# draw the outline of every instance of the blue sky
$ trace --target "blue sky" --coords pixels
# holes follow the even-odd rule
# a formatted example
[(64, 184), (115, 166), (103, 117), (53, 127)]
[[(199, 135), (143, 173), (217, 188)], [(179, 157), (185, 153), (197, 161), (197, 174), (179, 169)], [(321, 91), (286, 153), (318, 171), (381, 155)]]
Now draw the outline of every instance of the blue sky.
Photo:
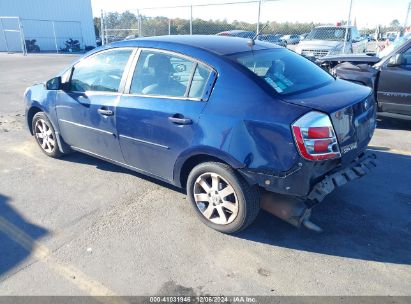
[[(277, 1), (263, 1), (261, 13), (261, 22), (270, 21), (310, 22), (311, 21), (325, 23), (335, 23), (339, 20), (348, 18), (349, 0), (279, 0)], [(390, 23), (393, 19), (397, 19), (402, 23), (404, 22), (409, 1), (411, 0), (353, 0), (352, 18), (355, 18), (359, 27), (373, 27), (379, 24), (385, 25)], [(214, 0), (175, 0), (171, 1), (163, 0), (92, 0), (93, 12), (95, 16), (100, 15), (100, 10), (121, 12), (127, 10), (134, 10), (139, 8), (172, 6), (232, 2), (237, 0), (224, 0), (220, 1)], [(257, 18), (257, 3), (216, 6), (193, 7), (193, 17), (204, 19), (227, 19), (228, 21), (237, 20), (252, 22), (256, 22)], [(179, 17), (188, 19), (190, 12), (188, 8), (163, 9), (159, 8), (157, 9), (142, 10), (142, 14), (153, 16), (159, 15), (171, 18)], [(408, 24), (411, 24), (411, 13), (410, 15)]]

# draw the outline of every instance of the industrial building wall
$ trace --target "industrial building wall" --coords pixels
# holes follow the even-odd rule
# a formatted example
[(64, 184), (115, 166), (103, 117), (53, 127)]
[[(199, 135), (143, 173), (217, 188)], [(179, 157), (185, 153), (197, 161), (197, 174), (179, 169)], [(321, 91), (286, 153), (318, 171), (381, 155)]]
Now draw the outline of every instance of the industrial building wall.
[[(56, 50), (56, 43), (58, 48), (64, 48), (64, 42), (70, 38), (79, 40), (82, 49), (86, 46), (95, 46), (95, 36), (91, 0), (0, 0), (0, 16), (17, 16), (21, 18), (25, 39), (36, 39), (41, 50)], [(16, 19), (2, 19), (2, 25), (0, 23), (0, 51), (6, 51), (6, 41), (9, 50), (14, 51), (21, 51), (20, 39), (18, 33), (10, 32), (6, 32), (4, 36), (1, 32), (3, 24), (3, 29), (18, 29), (18, 24)]]

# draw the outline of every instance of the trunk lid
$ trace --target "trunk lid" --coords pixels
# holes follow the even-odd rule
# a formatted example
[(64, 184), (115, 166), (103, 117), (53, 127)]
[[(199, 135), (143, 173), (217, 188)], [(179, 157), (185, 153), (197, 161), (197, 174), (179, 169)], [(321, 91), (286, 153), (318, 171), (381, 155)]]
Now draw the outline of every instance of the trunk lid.
[(326, 62), (330, 61), (335, 62), (348, 62), (365, 63), (374, 64), (380, 61), (381, 60), (378, 56), (365, 54), (341, 54), (337, 55), (329, 55), (325, 56), (318, 60), (321, 62)]
[(338, 139), (342, 159), (342, 163), (349, 162), (358, 156), (359, 153), (365, 149), (369, 142), (374, 132), (376, 120), (375, 121), (376, 107), (374, 97), (369, 88), (341, 80), (337, 80), (325, 86), (311, 90), (307, 92), (285, 96), (283, 100), (290, 103), (311, 108), (311, 109), (327, 113), (330, 117)]

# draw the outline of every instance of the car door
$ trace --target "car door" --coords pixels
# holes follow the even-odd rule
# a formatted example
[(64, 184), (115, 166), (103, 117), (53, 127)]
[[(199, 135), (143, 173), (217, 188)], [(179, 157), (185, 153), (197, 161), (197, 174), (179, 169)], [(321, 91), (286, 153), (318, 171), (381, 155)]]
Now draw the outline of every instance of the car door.
[(381, 68), (378, 84), (377, 98), (379, 105), (382, 109), (382, 111), (387, 112), (411, 115), (411, 48), (409, 48), (402, 52), (403, 59), (403, 63), (397, 66), (389, 66), (388, 64), (384, 64)]
[(142, 49), (136, 57), (134, 74), (128, 80), (125, 91), (117, 107), (117, 126), (121, 148), (125, 159), (126, 164), (167, 180), (172, 180), (175, 161), (179, 155), (195, 141), (200, 141), (203, 134), (198, 122), (212, 88), (216, 75), (213, 69), (193, 59), (173, 53), (150, 49)]
[(124, 161), (118, 141), (116, 127), (116, 106), (121, 95), (119, 91), (125, 80), (124, 71), (127, 65), (131, 63), (132, 55), (135, 51), (131, 48), (121, 48), (102, 51), (85, 58), (76, 64), (63, 75), (63, 84), (64, 90), (59, 91), (56, 100), (56, 111), (61, 135), (65, 142), (75, 149), (94, 154), (112, 160), (122, 162)]

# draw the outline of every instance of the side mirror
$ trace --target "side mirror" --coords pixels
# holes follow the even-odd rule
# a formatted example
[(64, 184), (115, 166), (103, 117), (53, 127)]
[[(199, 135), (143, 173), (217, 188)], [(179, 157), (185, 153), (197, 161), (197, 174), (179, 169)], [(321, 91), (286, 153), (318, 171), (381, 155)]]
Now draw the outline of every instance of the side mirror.
[(49, 90), (60, 90), (62, 87), (62, 81), (60, 76), (58, 77), (53, 78), (46, 82), (46, 89)]
[(394, 67), (402, 65), (405, 63), (405, 59), (403, 55), (401, 54), (397, 54), (394, 56), (390, 57), (390, 58), (387, 64), (388, 67)]

